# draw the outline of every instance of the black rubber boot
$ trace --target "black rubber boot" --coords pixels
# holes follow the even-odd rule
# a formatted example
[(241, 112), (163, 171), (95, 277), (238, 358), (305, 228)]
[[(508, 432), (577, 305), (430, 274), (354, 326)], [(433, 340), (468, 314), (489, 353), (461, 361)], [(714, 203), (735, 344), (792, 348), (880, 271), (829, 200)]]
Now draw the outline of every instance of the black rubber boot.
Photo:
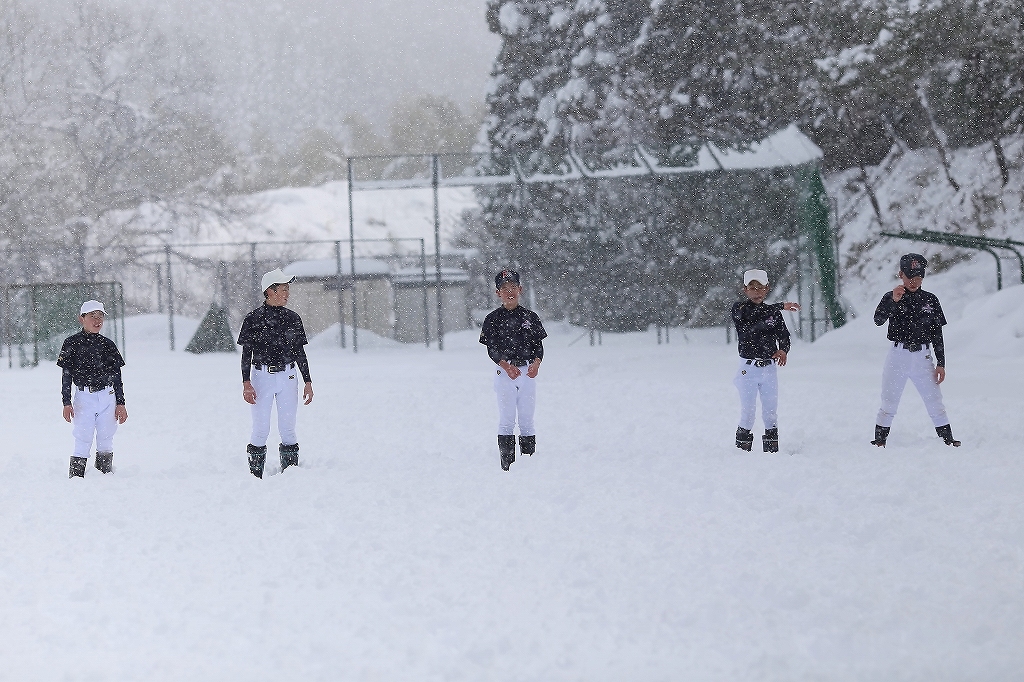
[(762, 438), (763, 452), (773, 453), (777, 453), (779, 448), (778, 433), (777, 427), (772, 429), (766, 429), (766, 430)]
[(885, 427), (877, 425), (875, 427), (875, 439), (871, 441), (871, 444), (880, 447), (885, 447), (887, 438), (890, 431), (890, 427)]
[(280, 462), (281, 466), (281, 471), (283, 471), (289, 466), (297, 466), (298, 462), (299, 444), (295, 444), (287, 445), (282, 443), (279, 447)]
[(497, 437), (502, 470), (508, 471), (511, 465), (515, 460), (515, 436), (511, 435), (505, 436), (500, 435)]
[(256, 446), (248, 443), (247, 449), (249, 464), (251, 473), (258, 478), (262, 479), (267, 450), (267, 446)]
[(749, 430), (739, 427), (736, 429), (736, 447), (749, 452), (752, 450), (753, 437), (753, 433)]
[(84, 477), (88, 460), (87, 458), (72, 456), (70, 459), (69, 478), (80, 477)]
[(525, 436), (519, 435), (519, 445), (521, 454), (532, 456), (535, 452), (536, 436), (533, 435), (529, 436)]
[(948, 424), (944, 426), (936, 427), (936, 431), (939, 437), (942, 438), (947, 446), (960, 447), (961, 445), (961, 441), (955, 440), (952, 435), (951, 429), (951, 425)]
[(110, 473), (112, 468), (112, 464), (113, 452), (97, 452), (95, 458), (94, 464), (96, 469), (105, 474)]

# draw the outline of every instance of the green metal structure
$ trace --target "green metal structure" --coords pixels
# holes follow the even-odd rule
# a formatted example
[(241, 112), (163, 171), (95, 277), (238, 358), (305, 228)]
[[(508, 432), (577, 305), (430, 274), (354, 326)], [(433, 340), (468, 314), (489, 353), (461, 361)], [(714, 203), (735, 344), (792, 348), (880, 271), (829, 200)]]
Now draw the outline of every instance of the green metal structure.
[(114, 281), (102, 282), (82, 282), (14, 284), (7, 286), (5, 300), (6, 305), (3, 328), (3, 342), (7, 346), (9, 367), (13, 367), (13, 357), (16, 347), (20, 366), (37, 366), (41, 358), (55, 361), (63, 339), (82, 329), (78, 319), (81, 302), (92, 299), (102, 301), (107, 311), (107, 320), (101, 333), (115, 341), (123, 357), (126, 352), (124, 321), (124, 297), (122, 283)]
[(997, 271), (997, 289), (1002, 290), (1002, 267), (1001, 260), (996, 250), (1008, 250), (1015, 254), (1019, 262), (1021, 283), (1024, 284), (1024, 255), (1015, 247), (1024, 247), (1024, 242), (1007, 239), (999, 239), (980, 236), (946, 233), (929, 230), (923, 230), (919, 232), (881, 232), (883, 236), (914, 241), (939, 244), (983, 251), (988, 253), (994, 257)]

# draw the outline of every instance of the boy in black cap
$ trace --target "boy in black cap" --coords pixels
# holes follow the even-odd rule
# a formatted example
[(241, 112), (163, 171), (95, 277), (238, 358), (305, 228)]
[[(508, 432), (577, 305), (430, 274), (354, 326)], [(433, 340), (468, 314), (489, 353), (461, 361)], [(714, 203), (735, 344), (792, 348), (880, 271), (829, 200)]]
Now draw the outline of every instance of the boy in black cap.
[(901, 256), (899, 276), (902, 283), (883, 296), (875, 311), (874, 321), (879, 327), (889, 319), (887, 339), (892, 342), (883, 370), (881, 404), (876, 420), (874, 445), (884, 447), (907, 380), (912, 381), (920, 394), (937, 433), (948, 446), (960, 446), (961, 442), (953, 439), (950, 423), (943, 405), (940, 386), (945, 377), (945, 360), (942, 327), (946, 322), (937, 296), (921, 289), (927, 261), (922, 255), (912, 253)]
[[(79, 320), (83, 330), (64, 340), (56, 364), (62, 368), (62, 385), (63, 419), (72, 423), (75, 446), (70, 462), (69, 477), (84, 477), (94, 438), (96, 443), (95, 467), (104, 474), (112, 471), (113, 440), (118, 424), (123, 424), (128, 418), (120, 369), (126, 364), (114, 342), (99, 333), (106, 319), (103, 303), (90, 299), (81, 305)], [(77, 388), (72, 401), (72, 384)]]
[(515, 439), (514, 430), (518, 416), (520, 452), (525, 455), (532, 455), (535, 451), (534, 411), (535, 407), (535, 381), (543, 356), (543, 340), (547, 335), (538, 316), (533, 312), (519, 305), (519, 298), (522, 292), (518, 272), (503, 269), (495, 278), (496, 292), (502, 302), (502, 306), (488, 314), (483, 323), (479, 341), (487, 347), (488, 355), (498, 366), (494, 380), (494, 389), (497, 395), (499, 412), (498, 443), (502, 469), (507, 471), (515, 460)]

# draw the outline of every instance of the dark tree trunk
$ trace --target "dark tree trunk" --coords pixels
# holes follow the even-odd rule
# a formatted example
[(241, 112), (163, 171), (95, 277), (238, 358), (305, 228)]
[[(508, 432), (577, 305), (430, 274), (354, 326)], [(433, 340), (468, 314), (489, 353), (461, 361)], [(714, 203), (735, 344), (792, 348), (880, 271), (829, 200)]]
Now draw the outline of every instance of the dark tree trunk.
[(1007, 161), (1002, 147), (999, 138), (995, 137), (992, 142), (997, 162), (999, 166), (1003, 186), (1007, 185), (1009, 181), (1009, 174)]

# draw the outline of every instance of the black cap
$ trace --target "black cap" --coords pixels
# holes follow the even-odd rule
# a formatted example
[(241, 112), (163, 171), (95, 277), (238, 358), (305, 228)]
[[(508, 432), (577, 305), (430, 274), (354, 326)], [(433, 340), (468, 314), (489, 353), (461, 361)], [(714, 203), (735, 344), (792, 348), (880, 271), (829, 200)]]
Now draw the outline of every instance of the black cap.
[(520, 278), (518, 272), (511, 270), (501, 270), (495, 277), (495, 281), (496, 289), (500, 289), (506, 282), (513, 282), (517, 285), (520, 285)]
[(900, 260), (900, 271), (909, 278), (918, 277), (923, 277), (925, 274), (925, 269), (927, 265), (927, 261), (921, 254), (910, 253), (902, 256)]

